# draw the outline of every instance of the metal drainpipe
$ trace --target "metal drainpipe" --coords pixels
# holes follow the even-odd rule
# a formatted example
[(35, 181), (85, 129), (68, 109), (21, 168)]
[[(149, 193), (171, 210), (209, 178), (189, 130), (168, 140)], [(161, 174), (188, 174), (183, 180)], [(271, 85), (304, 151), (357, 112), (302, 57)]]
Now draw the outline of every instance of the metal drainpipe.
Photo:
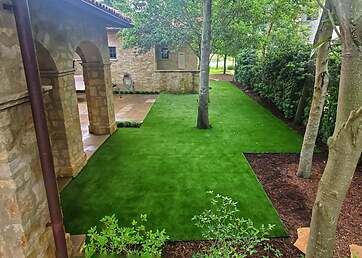
[(56, 256), (59, 258), (68, 258), (62, 214), (60, 206), (59, 195), (54, 168), (52, 152), (50, 144), (49, 135), (45, 113), (38, 65), (32, 33), (29, 10), (28, 0), (13, 0), (13, 7), (20, 46), (28, 89), (32, 112), (38, 147), (43, 177), (48, 203), (54, 240), (56, 248)]

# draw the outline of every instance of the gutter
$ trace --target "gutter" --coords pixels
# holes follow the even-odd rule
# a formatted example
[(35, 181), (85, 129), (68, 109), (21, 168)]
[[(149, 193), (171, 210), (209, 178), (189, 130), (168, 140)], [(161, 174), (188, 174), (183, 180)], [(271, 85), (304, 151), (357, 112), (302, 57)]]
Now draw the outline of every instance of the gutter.
[(22, 57), (29, 95), (31, 106), (37, 142), (43, 177), (48, 203), (54, 240), (56, 248), (56, 258), (68, 258), (62, 214), (60, 206), (59, 195), (54, 168), (53, 159), (44, 107), (38, 64), (32, 33), (29, 10), (28, 0), (13, 0), (13, 8)]

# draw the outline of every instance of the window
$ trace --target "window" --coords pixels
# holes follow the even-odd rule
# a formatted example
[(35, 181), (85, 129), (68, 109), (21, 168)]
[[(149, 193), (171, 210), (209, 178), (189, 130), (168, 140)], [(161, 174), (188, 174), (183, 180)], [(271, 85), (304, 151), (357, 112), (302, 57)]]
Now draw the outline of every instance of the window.
[(110, 60), (111, 59), (117, 59), (117, 54), (116, 47), (109, 47)]
[(161, 59), (165, 59), (163, 60), (168, 59), (169, 59), (169, 52), (168, 48), (162, 48), (161, 51)]

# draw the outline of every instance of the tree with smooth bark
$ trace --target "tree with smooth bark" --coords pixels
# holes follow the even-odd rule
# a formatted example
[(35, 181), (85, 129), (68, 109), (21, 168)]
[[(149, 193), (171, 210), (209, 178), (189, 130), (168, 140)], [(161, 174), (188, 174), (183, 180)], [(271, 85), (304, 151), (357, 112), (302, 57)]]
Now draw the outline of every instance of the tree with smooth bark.
[(202, 36), (201, 49), (200, 72), (200, 84), (198, 105), (197, 128), (202, 129), (206, 129), (210, 128), (208, 111), (209, 93), (209, 61), (210, 57), (211, 27), (211, 16), (212, 4), (211, 0), (204, 0), (203, 5), (203, 21)]
[(333, 27), (329, 15), (332, 12), (330, 3), (327, 1), (324, 8), (314, 43), (314, 47), (316, 50), (316, 67), (314, 89), (313, 97), (307, 125), (305, 133), (301, 152), (297, 176), (304, 178), (310, 178), (311, 174), (312, 162), (321, 119), (329, 82), (328, 65), (328, 58), (331, 40), (333, 33)]
[(338, 104), (336, 124), (334, 134), (329, 140), (329, 158), (323, 175), (320, 182), (312, 213), (311, 230), (307, 250), (306, 258), (326, 258), (333, 257), (333, 253), (336, 239), (336, 229), (339, 216), (343, 203), (351, 183), (359, 158), (360, 160), (362, 149), (362, 2), (359, 0), (331, 0), (332, 7), (335, 12), (338, 23), (340, 27), (340, 33), (342, 44), (342, 63)]

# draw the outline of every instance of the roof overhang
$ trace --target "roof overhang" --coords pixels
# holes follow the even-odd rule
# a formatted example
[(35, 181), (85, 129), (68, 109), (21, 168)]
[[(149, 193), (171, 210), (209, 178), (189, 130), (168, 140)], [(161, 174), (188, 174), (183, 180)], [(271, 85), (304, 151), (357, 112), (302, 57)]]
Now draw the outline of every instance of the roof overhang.
[(126, 17), (121, 14), (116, 10), (112, 8), (93, 0), (62, 0), (72, 5), (77, 6), (85, 10), (89, 11), (89, 13), (99, 16), (106, 21), (106, 27), (129, 28), (133, 26), (131, 19), (130, 19)]

